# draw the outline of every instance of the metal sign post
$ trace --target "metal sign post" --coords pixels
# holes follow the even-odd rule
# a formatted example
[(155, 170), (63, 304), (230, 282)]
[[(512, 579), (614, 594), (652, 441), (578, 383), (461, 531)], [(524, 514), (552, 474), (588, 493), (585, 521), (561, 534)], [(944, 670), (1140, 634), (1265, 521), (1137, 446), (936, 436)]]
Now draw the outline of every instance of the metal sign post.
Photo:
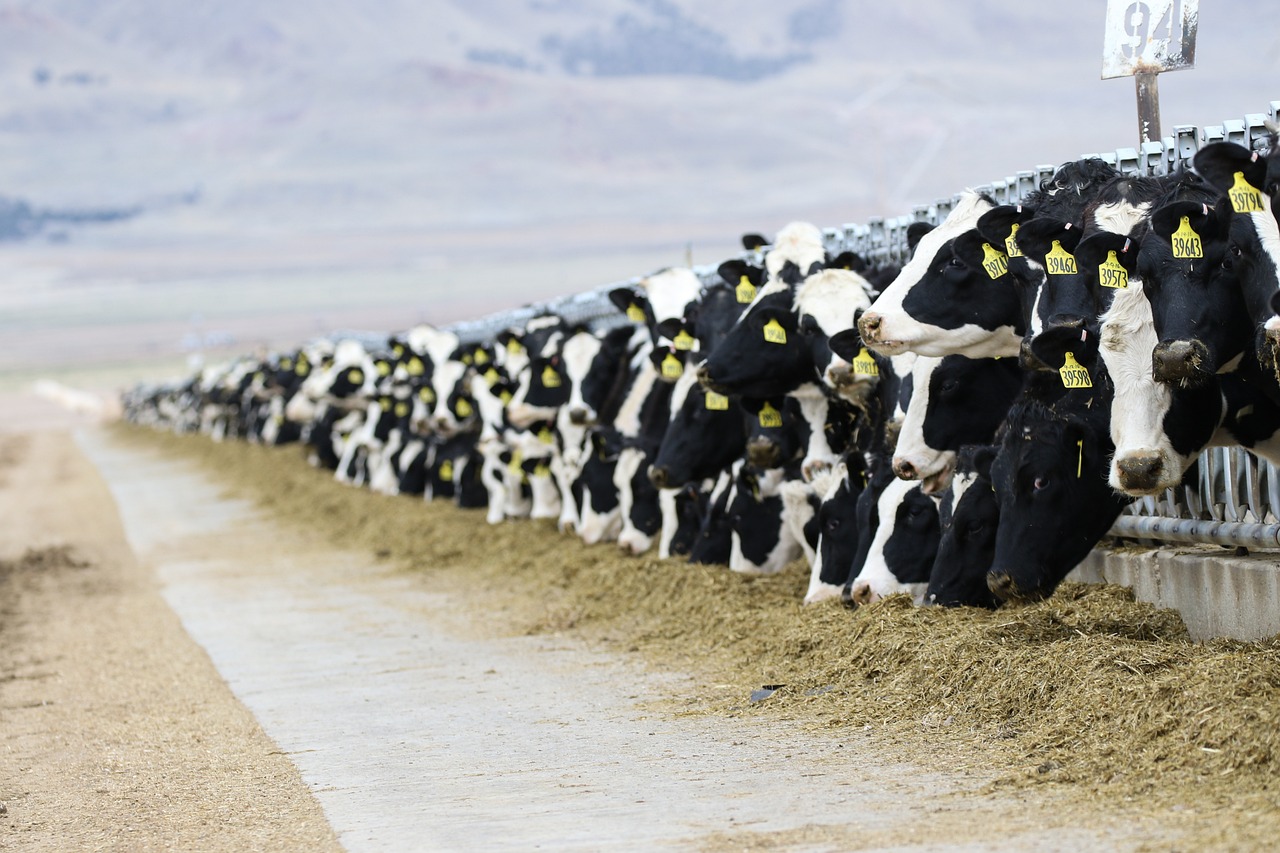
[(1157, 75), (1161, 72), (1194, 67), (1195, 44), (1198, 25), (1198, 0), (1107, 0), (1102, 79), (1134, 75), (1137, 99), (1140, 143), (1161, 139)]

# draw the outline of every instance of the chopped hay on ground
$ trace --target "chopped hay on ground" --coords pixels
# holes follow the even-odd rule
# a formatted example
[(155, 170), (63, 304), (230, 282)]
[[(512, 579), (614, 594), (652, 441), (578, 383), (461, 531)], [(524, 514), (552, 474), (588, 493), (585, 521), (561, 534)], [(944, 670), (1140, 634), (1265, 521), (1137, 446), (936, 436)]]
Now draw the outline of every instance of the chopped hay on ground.
[[(679, 713), (775, 715), (834, 737), (869, 729), (879, 748), (919, 764), (994, 772), (1001, 784), (1053, 783), (1088, 798), (1139, 799), (1150, 807), (1221, 810), (1259, 839), (1280, 833), (1275, 757), (1280, 744), (1280, 646), (1277, 641), (1192, 643), (1177, 613), (1134, 602), (1129, 589), (1068, 583), (1050, 600), (1010, 610), (915, 608), (903, 595), (851, 612), (836, 604), (801, 607), (808, 572), (798, 562), (776, 577), (747, 578), (720, 568), (623, 555), (614, 545), (590, 546), (556, 532), (552, 523), (520, 521), (489, 527), (481, 513), (342, 487), (328, 473), (307, 467), (298, 448), (269, 449), (119, 428), (118, 434), (200, 460), (279, 515), (348, 547), (362, 548), (396, 561), (441, 589), (471, 589), (491, 598), (498, 627), (509, 632), (574, 631), (623, 651), (640, 651), (653, 665), (695, 673), (707, 687), (700, 695), (674, 697), (669, 709)], [(783, 685), (764, 701), (752, 702), (747, 697), (762, 685)]]

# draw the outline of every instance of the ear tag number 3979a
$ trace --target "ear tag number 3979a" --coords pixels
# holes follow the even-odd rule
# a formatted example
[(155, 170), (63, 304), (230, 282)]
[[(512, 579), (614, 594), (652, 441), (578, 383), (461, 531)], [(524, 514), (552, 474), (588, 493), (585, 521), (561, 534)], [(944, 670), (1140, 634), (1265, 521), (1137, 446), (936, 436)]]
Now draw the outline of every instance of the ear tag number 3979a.
[(772, 319), (763, 326), (763, 337), (766, 342), (777, 344), (785, 344), (787, 340), (786, 332), (777, 319)]

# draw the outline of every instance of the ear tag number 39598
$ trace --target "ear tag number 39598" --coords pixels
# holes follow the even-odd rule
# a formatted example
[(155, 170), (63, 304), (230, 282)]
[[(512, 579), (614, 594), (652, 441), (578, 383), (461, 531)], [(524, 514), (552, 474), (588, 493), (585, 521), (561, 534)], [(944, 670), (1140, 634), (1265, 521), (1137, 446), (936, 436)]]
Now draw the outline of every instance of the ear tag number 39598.
[(1075, 360), (1073, 352), (1066, 352), (1063, 367), (1058, 370), (1065, 389), (1093, 388), (1088, 370)]

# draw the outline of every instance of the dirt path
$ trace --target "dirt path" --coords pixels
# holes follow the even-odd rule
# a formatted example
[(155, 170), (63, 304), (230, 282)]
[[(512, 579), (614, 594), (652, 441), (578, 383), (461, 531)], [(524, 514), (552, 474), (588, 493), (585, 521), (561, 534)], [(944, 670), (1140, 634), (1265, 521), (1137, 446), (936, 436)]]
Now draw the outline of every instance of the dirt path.
[(108, 490), (66, 432), (0, 437), (0, 609), (0, 721), (5, 755), (0, 762), (3, 844), (31, 850), (110, 849), (337, 849), (336, 839), (292, 764), (262, 731), (162, 600), (151, 572), (138, 563), (126, 542)]
[[(515, 636), (486, 621), (485, 602), (437, 587), (365, 553), (339, 551), (224, 495), (197, 468), (155, 451), (90, 432), (81, 443), (110, 482), (111, 493), (65, 434), (0, 439), (0, 557), (18, 558), (24, 548), (72, 547), (14, 564), (5, 587), (6, 614), (0, 640), (6, 761), (0, 764), (0, 800), (7, 802), (6, 831), (31, 848), (323, 849), (336, 845), (324, 817), (351, 850), (476, 849), (737, 849), (1052, 850), (1133, 849), (1152, 841), (1155, 824), (1100, 810), (1073, 813), (1039, 790), (989, 792), (978, 774), (927, 772), (880, 758), (870, 740), (825, 738), (773, 720), (673, 716), (666, 700), (680, 693), (688, 677), (659, 675), (558, 634)], [(140, 564), (121, 535), (113, 498)]]

